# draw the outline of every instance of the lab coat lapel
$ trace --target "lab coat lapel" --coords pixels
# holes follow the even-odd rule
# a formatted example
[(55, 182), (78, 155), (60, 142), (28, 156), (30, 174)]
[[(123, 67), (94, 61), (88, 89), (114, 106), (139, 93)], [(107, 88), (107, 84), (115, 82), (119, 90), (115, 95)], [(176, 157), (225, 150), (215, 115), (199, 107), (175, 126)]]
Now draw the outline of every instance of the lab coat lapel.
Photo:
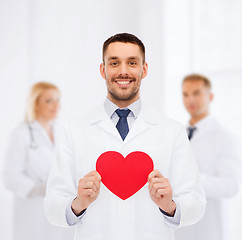
[(135, 121), (133, 126), (130, 130), (127, 136), (124, 141), (125, 144), (127, 144), (136, 137), (145, 131), (154, 124), (157, 124), (158, 119), (150, 112), (148, 110), (143, 107), (139, 115)]
[(195, 133), (191, 140), (192, 142), (197, 141), (199, 141), (200, 138), (204, 136), (208, 136), (205, 134), (212, 134), (216, 131), (218, 124), (215, 119), (211, 116), (210, 115), (200, 121), (197, 125), (198, 131), (196, 132)]
[(90, 123), (93, 124), (98, 124), (99, 127), (105, 132), (112, 135), (113, 136), (118, 139), (122, 141), (121, 136), (120, 136), (118, 131), (105, 111), (103, 104), (102, 106), (96, 109), (92, 114)]
[(210, 117), (206, 120), (208, 120), (205, 126), (205, 130), (208, 132), (212, 133), (216, 131), (218, 126), (218, 124), (215, 119), (211, 116), (208, 116)]
[(134, 138), (143, 132), (148, 128), (148, 124), (144, 121), (143, 117), (139, 116), (141, 117), (138, 117), (135, 121), (135, 122), (133, 126), (129, 131), (129, 132), (126, 137), (124, 141), (125, 145), (126, 144), (132, 140)]
[(92, 115), (90, 123), (93, 124), (98, 124), (101, 129), (106, 132), (110, 134), (125, 144), (129, 143), (130, 141), (145, 131), (151, 126), (158, 123), (158, 119), (156, 115), (155, 115), (150, 111), (143, 107), (139, 115), (135, 121), (134, 124), (130, 130), (124, 141), (122, 141), (122, 139), (118, 131), (105, 111), (103, 104), (102, 106), (95, 110)]
[(99, 125), (104, 131), (112, 135), (120, 140), (122, 140), (120, 135), (117, 129), (112, 122), (111, 119), (110, 119), (107, 117), (101, 121)]
[[(40, 132), (39, 133), (44, 139), (49, 147), (52, 149), (54, 148), (54, 143), (52, 143), (52, 142), (47, 134), (43, 128), (38, 121), (33, 121), (35, 122), (30, 123), (33, 130), (36, 131)], [(34, 132), (32, 133), (35, 134)]]

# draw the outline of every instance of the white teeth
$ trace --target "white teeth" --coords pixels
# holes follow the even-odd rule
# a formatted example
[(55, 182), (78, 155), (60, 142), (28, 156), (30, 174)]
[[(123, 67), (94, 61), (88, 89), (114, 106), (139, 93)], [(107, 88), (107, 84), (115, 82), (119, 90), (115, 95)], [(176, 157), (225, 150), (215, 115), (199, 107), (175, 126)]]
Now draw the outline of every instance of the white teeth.
[(123, 85), (131, 83), (128, 81), (117, 81), (118, 84), (123, 84)]

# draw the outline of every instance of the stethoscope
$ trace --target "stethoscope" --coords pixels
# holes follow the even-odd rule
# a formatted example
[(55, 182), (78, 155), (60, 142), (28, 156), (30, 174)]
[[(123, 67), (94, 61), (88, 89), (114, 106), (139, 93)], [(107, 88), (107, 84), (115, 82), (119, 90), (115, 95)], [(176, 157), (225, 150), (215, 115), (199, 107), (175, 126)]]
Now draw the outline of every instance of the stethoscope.
[(27, 123), (30, 135), (31, 142), (30, 143), (29, 147), (32, 149), (37, 149), (37, 143), (35, 141), (33, 133), (33, 129), (31, 125), (28, 123)]

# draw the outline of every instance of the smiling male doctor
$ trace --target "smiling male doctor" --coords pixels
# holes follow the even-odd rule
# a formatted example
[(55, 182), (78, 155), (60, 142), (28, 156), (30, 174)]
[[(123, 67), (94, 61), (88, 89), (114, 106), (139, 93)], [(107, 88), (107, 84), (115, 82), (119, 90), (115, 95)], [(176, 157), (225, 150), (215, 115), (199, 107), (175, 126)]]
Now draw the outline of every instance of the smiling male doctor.
[[(111, 37), (104, 42), (103, 49), (103, 62), (100, 66), (101, 75), (106, 80), (107, 90), (107, 99), (102, 105), (72, 125), (64, 126), (54, 162), (49, 178), (45, 203), (45, 214), (52, 224), (60, 226), (75, 226), (75, 240), (117, 240), (121, 239), (132, 240), (167, 240), (174, 239), (173, 231), (176, 227), (193, 224), (202, 218), (205, 208), (205, 197), (199, 181), (198, 169), (193, 157), (190, 145), (183, 127), (178, 123), (143, 107), (140, 98), (140, 87), (142, 79), (147, 76), (148, 66), (145, 60), (145, 48), (142, 42), (133, 34), (121, 33)], [(115, 151), (121, 153), (124, 157), (135, 151), (143, 151), (153, 159), (155, 170), (148, 175), (148, 183), (130, 198), (123, 200), (116, 196), (101, 183), (101, 177), (95, 169), (96, 161), (100, 155), (107, 151)]]

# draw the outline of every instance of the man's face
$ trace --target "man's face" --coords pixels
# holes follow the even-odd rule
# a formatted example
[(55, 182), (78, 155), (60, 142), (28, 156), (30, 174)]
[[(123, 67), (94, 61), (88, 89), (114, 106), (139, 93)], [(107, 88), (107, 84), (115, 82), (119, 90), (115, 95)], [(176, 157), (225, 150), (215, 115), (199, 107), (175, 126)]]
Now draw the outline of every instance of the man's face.
[(104, 62), (100, 66), (100, 71), (102, 76), (106, 81), (107, 88), (108, 92), (108, 97), (111, 101), (116, 102), (132, 102), (136, 101), (139, 97), (139, 93), (141, 81), (147, 74), (148, 67), (147, 63), (143, 63), (143, 59), (141, 51), (138, 45), (130, 43), (114, 42), (109, 45), (106, 50), (104, 57)]
[(211, 93), (209, 88), (205, 86), (204, 82), (200, 80), (194, 81), (188, 81), (190, 80), (183, 82), (183, 100), (185, 107), (192, 117), (198, 117), (208, 113), (209, 109), (209, 105), (213, 98), (213, 94)]

